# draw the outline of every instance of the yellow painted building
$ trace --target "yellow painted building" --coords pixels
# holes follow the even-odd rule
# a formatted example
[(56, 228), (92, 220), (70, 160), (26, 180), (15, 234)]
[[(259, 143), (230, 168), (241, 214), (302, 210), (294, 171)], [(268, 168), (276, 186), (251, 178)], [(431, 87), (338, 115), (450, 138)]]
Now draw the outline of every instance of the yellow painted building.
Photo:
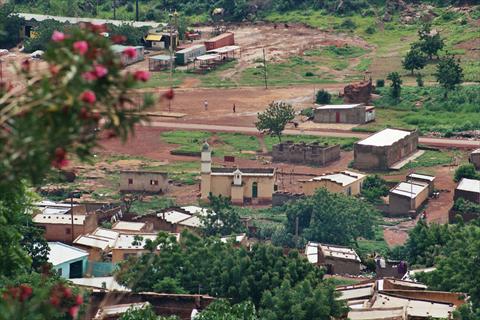
[(210, 193), (216, 196), (222, 196), (231, 198), (232, 203), (236, 204), (253, 203), (267, 203), (272, 201), (272, 196), (275, 190), (275, 177), (276, 173), (274, 168), (212, 168), (211, 163), (211, 150), (209, 144), (205, 143), (202, 148), (201, 157), (201, 200), (207, 200)]
[(324, 175), (307, 180), (302, 181), (303, 193), (307, 195), (313, 195), (318, 188), (326, 188), (329, 192), (336, 193), (342, 193), (348, 195), (356, 195), (360, 193), (362, 189), (363, 183), (366, 177), (366, 175), (351, 171), (343, 171)]

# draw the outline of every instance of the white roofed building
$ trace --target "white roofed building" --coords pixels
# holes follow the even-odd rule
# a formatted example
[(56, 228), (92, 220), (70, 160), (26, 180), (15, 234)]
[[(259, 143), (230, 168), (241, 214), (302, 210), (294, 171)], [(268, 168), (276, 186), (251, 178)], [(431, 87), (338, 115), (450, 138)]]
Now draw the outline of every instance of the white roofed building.
[(480, 204), (480, 180), (473, 179), (463, 178), (459, 183), (455, 190), (454, 197), (455, 201), (461, 198), (475, 203)]
[(357, 253), (353, 249), (346, 247), (336, 245), (332, 245), (310, 242), (306, 245), (305, 254), (309, 262), (315, 264), (323, 266), (326, 268), (328, 274), (341, 274), (358, 275), (361, 271), (362, 267), (360, 258)]
[(391, 189), (389, 193), (389, 215), (412, 215), (416, 214), (419, 208), (428, 200), (429, 190), (429, 184), (422, 182), (415, 182), (410, 181), (406, 182), (401, 182)]
[(364, 174), (352, 171), (343, 171), (323, 175), (307, 180), (302, 181), (303, 193), (307, 195), (313, 195), (316, 189), (321, 188), (326, 188), (329, 192), (342, 193), (346, 195), (356, 195), (360, 193), (362, 189), (363, 183), (366, 177)]
[(52, 264), (54, 270), (59, 273), (60, 276), (64, 278), (82, 278), (86, 270), (87, 266), (88, 252), (75, 247), (70, 246), (66, 244), (59, 242), (47, 242), (50, 250), (48, 256), (48, 262)]
[(396, 164), (416, 152), (418, 147), (418, 131), (408, 131), (388, 128), (369, 136), (369, 137), (354, 144), (354, 167), (361, 170), (388, 170)]
[(330, 105), (322, 105), (314, 107), (314, 117), (313, 121), (319, 123), (339, 123), (362, 124), (375, 120), (375, 106), (366, 106), (362, 103), (359, 104), (352, 104)]

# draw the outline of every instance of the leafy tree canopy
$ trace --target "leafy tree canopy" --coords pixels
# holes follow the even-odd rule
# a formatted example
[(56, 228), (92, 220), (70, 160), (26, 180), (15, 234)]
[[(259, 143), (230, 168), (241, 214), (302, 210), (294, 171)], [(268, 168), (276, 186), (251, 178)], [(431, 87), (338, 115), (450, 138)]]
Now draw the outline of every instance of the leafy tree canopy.
[(298, 233), (307, 241), (314, 241), (332, 244), (345, 245), (351, 245), (355, 243), (358, 237), (362, 237), (370, 239), (374, 237), (374, 228), (378, 213), (372, 206), (359, 199), (339, 193), (331, 193), (321, 187), (313, 196), (302, 199), (288, 205), (286, 209), (287, 218), (286, 227), (286, 231), (291, 234), (295, 234), (296, 224), (298, 218)]
[(479, 177), (473, 164), (465, 164), (460, 166), (455, 170), (454, 179), (455, 182), (458, 182), (463, 178), (475, 179)]
[(401, 89), (402, 81), (400, 76), (398, 72), (392, 72), (387, 75), (387, 80), (390, 80), (391, 82), (391, 89), (390, 93), (393, 98), (397, 99), (399, 98), (401, 93)]
[(212, 209), (208, 211), (206, 215), (201, 217), (203, 234), (206, 236), (220, 235), (221, 236), (230, 235), (236, 233), (240, 233), (246, 231), (242, 223), (237, 209), (231, 206), (230, 198), (219, 196), (218, 197), (211, 194), (209, 196), (210, 206)]
[(457, 86), (463, 82), (463, 70), (460, 64), (460, 60), (455, 58), (453, 55), (448, 55), (440, 59), (437, 65), (437, 69), (434, 75), (436, 77), (437, 81), (445, 90), (444, 96), (447, 97), (448, 91), (454, 90)]
[(272, 102), (264, 112), (258, 113), (258, 121), (254, 123), (259, 131), (266, 131), (269, 135), (278, 137), (279, 141), (281, 141), (281, 136), (287, 124), (294, 119), (295, 115), (295, 111), (291, 105), (287, 103), (283, 102)]
[(423, 69), (426, 65), (427, 61), (426, 58), (422, 52), (418, 49), (411, 49), (406, 55), (402, 61), (402, 64), (405, 70), (410, 70), (412, 75), (413, 75), (414, 70), (418, 70)]

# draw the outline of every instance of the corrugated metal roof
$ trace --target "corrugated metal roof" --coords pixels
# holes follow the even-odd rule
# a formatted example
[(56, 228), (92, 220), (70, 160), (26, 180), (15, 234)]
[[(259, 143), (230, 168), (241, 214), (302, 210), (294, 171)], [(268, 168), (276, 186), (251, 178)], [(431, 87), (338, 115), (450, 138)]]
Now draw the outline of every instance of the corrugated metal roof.
[(150, 41), (161, 41), (162, 37), (162, 35), (156, 34), (148, 34), (148, 35), (145, 39), (145, 40)]
[(73, 243), (79, 245), (87, 246), (89, 247), (98, 248), (102, 250), (106, 250), (109, 246), (110, 245), (114, 243), (114, 240), (97, 236), (86, 234), (87, 235), (82, 235), (75, 239)]
[(408, 197), (412, 199), (416, 198), (423, 191), (429, 187), (427, 186), (429, 185), (418, 182), (402, 182), (395, 186), (392, 190), (391, 188), (390, 193)]
[(141, 231), (144, 227), (145, 229), (146, 224), (142, 222), (134, 222), (122, 221), (118, 221), (112, 226), (112, 230), (118, 230), (137, 231)]
[(388, 128), (376, 133), (369, 137), (356, 143), (360, 145), (383, 146), (389, 146), (411, 134), (411, 132), (402, 130)]
[(373, 308), (385, 308), (406, 307), (407, 314), (412, 317), (435, 318), (443, 318), (448, 319), (451, 315), (455, 308), (452, 304), (443, 303), (428, 301), (421, 300), (417, 300), (410, 298), (402, 298), (396, 297), (392, 295), (388, 295), (383, 293), (378, 293), (372, 307)]
[(337, 105), (321, 105), (315, 108), (316, 109), (320, 110), (333, 109), (352, 109), (354, 108), (363, 106), (363, 104), (341, 104)]
[(327, 180), (343, 185), (341, 186), (345, 186), (349, 185), (354, 182), (366, 176), (364, 175), (359, 173), (348, 171), (343, 171), (343, 172), (328, 174), (313, 178), (308, 181), (318, 181)]
[(407, 176), (407, 178), (419, 179), (424, 180), (433, 181), (435, 180), (435, 176), (426, 175), (422, 174), (412, 173)]
[[(45, 224), (70, 224), (72, 223), (71, 219), (71, 215), (67, 214), (54, 214), (50, 215), (46, 214), (38, 214), (33, 217), (33, 221), (34, 223)], [(74, 225), (83, 225), (85, 221), (86, 217), (85, 215), (73, 215), (74, 221)]]
[(171, 57), (167, 55), (157, 55), (155, 56), (149, 57), (149, 59), (153, 60), (164, 61), (168, 61), (176, 59), (173, 57)]
[(53, 266), (57, 266), (64, 263), (73, 261), (78, 260), (89, 255), (86, 251), (65, 244), (60, 242), (47, 242), (50, 249), (48, 256), (48, 262), (52, 263)]
[(462, 190), (471, 192), (480, 193), (480, 180), (471, 179), (463, 178), (457, 187), (458, 190)]
[(349, 320), (377, 320), (400, 319), (405, 319), (405, 311), (403, 307), (396, 307), (398, 308), (378, 309), (357, 309), (349, 311), (348, 316)]
[(157, 216), (173, 224), (174, 224), (180, 221), (187, 219), (191, 217), (191, 215), (177, 211), (173, 210), (171, 211), (157, 213)]
[[(74, 278), (68, 280), (79, 286), (87, 287), (92, 288), (105, 289), (109, 291), (124, 291), (129, 292), (131, 290), (121, 285), (112, 277), (94, 277), (90, 278)], [(105, 287), (102, 285), (105, 284)]]
[(306, 247), (305, 252), (310, 263), (318, 263), (318, 250), (321, 249), (324, 256), (327, 257), (346, 259), (355, 261), (360, 262), (360, 258), (357, 253), (353, 249), (345, 247), (317, 243), (313, 242), (309, 242)]

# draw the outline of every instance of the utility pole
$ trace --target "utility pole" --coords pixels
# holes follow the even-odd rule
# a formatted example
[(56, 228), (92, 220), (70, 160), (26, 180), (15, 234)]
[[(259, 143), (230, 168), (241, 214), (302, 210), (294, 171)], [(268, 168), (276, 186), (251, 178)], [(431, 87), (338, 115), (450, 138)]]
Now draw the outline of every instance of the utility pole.
[(73, 193), (70, 194), (70, 199), (71, 223), (71, 239), (72, 243), (73, 243), (75, 239), (74, 236), (74, 224), (73, 207)]
[(136, 0), (136, 21), (139, 21), (139, 2), (140, 1)]
[[(176, 10), (175, 9), (174, 13), (170, 13), (169, 16), (169, 44), (170, 62), (169, 60), (170, 66), (170, 71), (169, 78), (170, 86), (170, 90), (173, 90), (173, 57), (174, 43), (173, 39), (174, 29), (176, 32), (177, 26), (177, 22), (178, 14)], [(169, 99), (169, 112), (171, 112), (171, 99)], [(175, 36), (175, 45), (176, 47), (176, 43), (178, 34), (176, 35)], [(172, 18), (173, 16), (174, 21), (173, 25), (172, 23)]]
[(268, 89), (267, 78), (267, 70), (266, 59), (265, 48), (263, 48), (263, 59), (264, 73), (265, 89)]
[(116, 20), (116, 0), (113, 0), (113, 19)]

